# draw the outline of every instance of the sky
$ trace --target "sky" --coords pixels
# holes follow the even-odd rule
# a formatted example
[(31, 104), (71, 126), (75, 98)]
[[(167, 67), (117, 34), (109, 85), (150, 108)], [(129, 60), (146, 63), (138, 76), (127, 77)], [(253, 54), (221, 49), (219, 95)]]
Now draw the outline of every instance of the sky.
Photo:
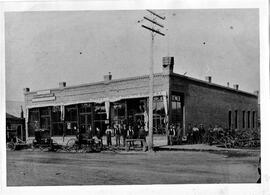
[[(33, 91), (58, 87), (59, 82), (65, 81), (68, 86), (101, 81), (106, 73), (111, 72), (113, 79), (149, 74), (150, 54), (150, 32), (142, 28), (141, 24), (150, 25), (148, 21), (142, 20), (143, 16), (151, 16), (146, 10), (126, 11), (114, 11), (64, 11), (10, 12), (5, 13), (5, 42), (6, 100), (23, 101), (23, 88), (28, 87)], [(206, 76), (212, 76), (212, 82), (226, 86), (229, 81), (230, 85), (239, 84), (239, 89), (252, 93), (259, 88), (259, 14), (258, 9), (231, 9), (179, 10), (155, 10), (159, 14), (166, 17), (165, 21), (157, 20), (165, 26), (161, 31), (167, 35), (163, 36), (156, 35), (154, 43), (154, 73), (162, 72), (162, 56), (174, 56), (175, 60), (174, 72), (195, 78), (204, 80)]]

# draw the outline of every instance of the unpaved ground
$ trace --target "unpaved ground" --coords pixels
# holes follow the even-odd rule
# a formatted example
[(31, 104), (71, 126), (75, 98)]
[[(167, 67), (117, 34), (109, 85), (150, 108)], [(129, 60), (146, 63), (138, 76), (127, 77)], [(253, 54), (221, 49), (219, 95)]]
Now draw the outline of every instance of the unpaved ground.
[(259, 152), (249, 155), (237, 156), (229, 157), (223, 154), (217, 154), (205, 152), (169, 151), (161, 151), (153, 153), (134, 153), (136, 152), (124, 153), (105, 152), (99, 153), (64, 153), (42, 152), (18, 151), (7, 151), (7, 186), (33, 186), (56, 185), (112, 185), (116, 184), (120, 185), (125, 184), (180, 184), (203, 183), (254, 183), (258, 180), (257, 165)]

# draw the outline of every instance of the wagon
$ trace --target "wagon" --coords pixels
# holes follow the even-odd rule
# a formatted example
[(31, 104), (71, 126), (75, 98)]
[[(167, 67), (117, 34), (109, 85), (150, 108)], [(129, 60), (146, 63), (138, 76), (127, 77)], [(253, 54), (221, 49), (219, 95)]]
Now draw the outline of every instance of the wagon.
[(85, 138), (79, 141), (77, 138), (72, 138), (69, 140), (64, 148), (65, 151), (70, 152), (101, 152), (101, 151), (103, 148), (102, 140), (97, 138), (98, 137), (94, 137), (92, 138)]
[(56, 151), (62, 149), (62, 146), (54, 142), (50, 135), (50, 131), (47, 129), (37, 129), (35, 132), (35, 138), (32, 142), (32, 148), (33, 150), (38, 149), (42, 151), (44, 150), (51, 151)]

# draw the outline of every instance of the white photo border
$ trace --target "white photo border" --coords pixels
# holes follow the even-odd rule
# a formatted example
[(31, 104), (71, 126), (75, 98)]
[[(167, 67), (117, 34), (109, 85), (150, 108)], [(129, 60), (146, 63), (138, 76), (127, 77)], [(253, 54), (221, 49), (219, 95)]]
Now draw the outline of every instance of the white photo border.
[[(77, 1), (73, 0), (65, 1), (28, 1), (19, 0), (15, 1), (0, 1), (0, 30), (1, 34), (0, 45), (0, 57), (1, 61), (0, 72), (1, 73), (0, 80), (1, 91), (0, 102), (0, 138), (1, 178), (1, 194), (55, 194), (59, 193), (72, 194), (78, 193), (83, 194), (137, 194), (139, 193), (146, 194), (200, 194), (270, 194), (270, 163), (269, 154), (270, 142), (266, 139), (270, 139), (270, 133), (269, 126), (270, 121), (268, 117), (270, 116), (269, 79), (269, 9), (267, 0), (166, 0), (113, 0), (89, 1), (85, 0)], [(261, 117), (261, 137), (262, 145), (261, 152), (262, 158), (261, 162), (262, 166), (262, 184), (195, 184), (163, 185), (154, 185), (104, 186), (60, 186), (38, 187), (6, 187), (6, 171), (5, 128), (5, 118), (6, 114), (5, 107), (5, 44), (4, 13), (14, 11), (52, 11), (85, 10), (130, 10), (153, 9), (221, 9), (230, 8), (258, 8), (260, 15), (260, 83)]]

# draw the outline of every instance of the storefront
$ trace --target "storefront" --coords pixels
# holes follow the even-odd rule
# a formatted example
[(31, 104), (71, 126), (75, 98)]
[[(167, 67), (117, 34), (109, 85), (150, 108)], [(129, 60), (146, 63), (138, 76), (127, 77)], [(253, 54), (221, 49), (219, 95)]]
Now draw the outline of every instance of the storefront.
[[(148, 125), (148, 98), (145, 97), (141, 98), (123, 99), (118, 101), (106, 103), (107, 102), (97, 103), (92, 102), (62, 106), (49, 106), (29, 109), (28, 124), (28, 136), (33, 138), (35, 129), (45, 129), (50, 131), (51, 136), (55, 137), (70, 136), (76, 135), (78, 127), (81, 133), (85, 133), (90, 129), (96, 130), (98, 127), (104, 135), (104, 133), (108, 125), (112, 127), (116, 124), (124, 124), (134, 126), (138, 124), (142, 125), (147, 131)], [(164, 103), (167, 104), (167, 102), (163, 100), (164, 96), (155, 96), (153, 102), (153, 120), (154, 134), (166, 135), (166, 115)]]

